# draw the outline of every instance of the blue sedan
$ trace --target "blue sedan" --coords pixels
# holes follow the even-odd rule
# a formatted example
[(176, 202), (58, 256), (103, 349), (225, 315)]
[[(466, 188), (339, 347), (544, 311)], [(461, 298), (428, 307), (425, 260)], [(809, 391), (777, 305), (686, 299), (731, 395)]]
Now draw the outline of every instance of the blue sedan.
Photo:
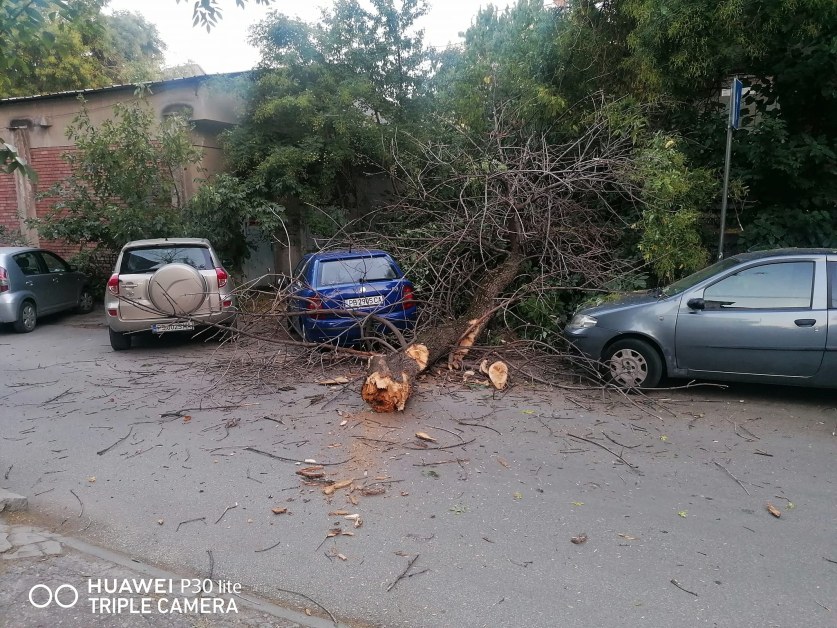
[(417, 313), (413, 284), (407, 279), (394, 259), (386, 252), (379, 250), (347, 251), (343, 250), (308, 254), (302, 258), (293, 273), (291, 306), (291, 324), (306, 342), (354, 344), (372, 336), (386, 335), (390, 330), (380, 319), (384, 319), (400, 331), (410, 330), (415, 324)]

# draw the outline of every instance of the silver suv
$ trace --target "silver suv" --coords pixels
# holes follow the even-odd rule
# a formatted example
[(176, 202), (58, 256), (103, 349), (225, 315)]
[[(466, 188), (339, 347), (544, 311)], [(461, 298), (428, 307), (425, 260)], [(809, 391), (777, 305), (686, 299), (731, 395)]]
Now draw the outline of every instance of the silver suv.
[(129, 242), (124, 246), (118, 257), (114, 271), (107, 283), (105, 305), (111, 345), (114, 350), (125, 350), (131, 348), (131, 335), (135, 332), (150, 331), (157, 334), (194, 331), (197, 326), (230, 326), (235, 322), (236, 310), (231, 278), (222, 265), (215, 251), (207, 240), (194, 238), (167, 238)]

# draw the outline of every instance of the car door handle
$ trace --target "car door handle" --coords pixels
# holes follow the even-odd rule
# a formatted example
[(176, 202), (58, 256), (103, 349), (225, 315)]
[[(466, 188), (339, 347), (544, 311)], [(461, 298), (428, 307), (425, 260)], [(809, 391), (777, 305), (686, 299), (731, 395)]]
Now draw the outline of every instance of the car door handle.
[(816, 319), (797, 319), (794, 321), (797, 327), (813, 327), (816, 323)]

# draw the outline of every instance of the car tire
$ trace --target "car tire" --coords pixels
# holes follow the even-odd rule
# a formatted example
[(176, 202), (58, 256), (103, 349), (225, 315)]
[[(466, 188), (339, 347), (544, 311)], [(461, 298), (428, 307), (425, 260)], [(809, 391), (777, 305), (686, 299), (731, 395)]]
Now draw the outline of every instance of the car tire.
[(14, 322), (14, 328), (17, 333), (27, 333), (31, 332), (35, 329), (37, 322), (37, 309), (35, 303), (30, 300), (26, 300), (20, 306), (17, 319)]
[(111, 346), (114, 351), (119, 351), (131, 349), (131, 336), (127, 334), (119, 332), (115, 332), (114, 330), (109, 328), (109, 337)]
[(80, 293), (77, 307), (77, 311), (82, 314), (90, 313), (94, 309), (95, 300), (93, 294), (89, 288), (85, 286)]
[(624, 339), (614, 343), (606, 349), (603, 359), (606, 369), (606, 377), (610, 383), (624, 389), (644, 389), (657, 387), (663, 375), (663, 362), (657, 351), (647, 342), (636, 339)]

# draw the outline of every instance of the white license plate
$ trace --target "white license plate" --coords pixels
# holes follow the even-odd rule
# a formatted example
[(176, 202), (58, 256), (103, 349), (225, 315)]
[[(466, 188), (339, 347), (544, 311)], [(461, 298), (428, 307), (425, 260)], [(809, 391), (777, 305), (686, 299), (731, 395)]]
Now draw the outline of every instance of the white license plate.
[(188, 331), (194, 330), (194, 321), (184, 321), (186, 322), (169, 323), (152, 325), (151, 329), (153, 333), (158, 334), (169, 332)]
[(384, 298), (381, 294), (377, 296), (363, 297), (357, 298), (345, 299), (344, 302), (345, 307), (350, 308), (355, 308), (373, 306), (382, 304), (384, 302)]

